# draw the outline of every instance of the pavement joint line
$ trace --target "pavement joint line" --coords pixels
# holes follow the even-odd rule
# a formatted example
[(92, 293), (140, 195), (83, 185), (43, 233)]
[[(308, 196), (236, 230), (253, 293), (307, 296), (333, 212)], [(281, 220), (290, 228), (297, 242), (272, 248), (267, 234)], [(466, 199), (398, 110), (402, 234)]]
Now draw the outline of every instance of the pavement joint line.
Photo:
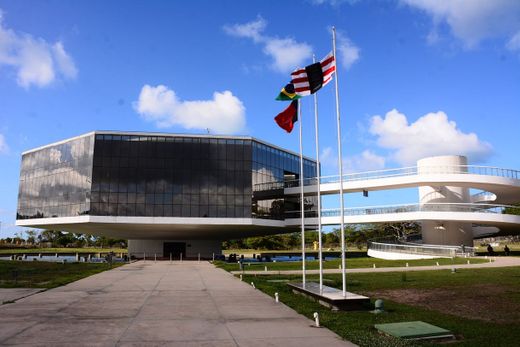
[[(156, 283), (153, 289), (149, 290), (149, 291), (144, 300), (142, 305), (140, 306), (135, 315), (133, 318), (131, 318), (129, 323), (117, 339), (115, 343), (116, 345), (120, 343), (123, 337), (132, 325), (134, 323), (152, 294), (166, 275), (170, 273), (170, 271), (167, 271), (163, 273), (163, 274), (160, 278)], [(129, 273), (128, 276), (132, 276)]]
[[(234, 344), (238, 347), (239, 345), (231, 331), (226, 323), (227, 321), (220, 310), (219, 309), (217, 304), (211, 292), (212, 291), (207, 291), (209, 297), (210, 297), (213, 304), (220, 318), (220, 320), (223, 320), (223, 322), (227, 332), (228, 332), (232, 339)], [(196, 272), (204, 286), (207, 288), (207, 286), (204, 280), (199, 271)]]
[[(7, 302), (4, 302), (0, 303), (0, 306), (9, 304), (17, 301), (31, 296), (48, 290), (50, 289), (44, 288), (40, 288), (40, 290), (28, 294), (14, 299)], [(35, 289), (37, 289), (36, 287)]]

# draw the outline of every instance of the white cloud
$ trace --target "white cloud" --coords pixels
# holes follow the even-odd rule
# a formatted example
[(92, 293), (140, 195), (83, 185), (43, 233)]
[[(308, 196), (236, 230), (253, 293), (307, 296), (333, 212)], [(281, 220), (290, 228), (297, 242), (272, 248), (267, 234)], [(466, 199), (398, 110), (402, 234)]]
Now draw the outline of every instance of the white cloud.
[(9, 149), (9, 148), (6, 142), (5, 138), (3, 134), (0, 134), (0, 154), (4, 154), (8, 153)]
[(352, 5), (360, 1), (361, 0), (309, 0), (315, 5), (322, 5), (327, 4), (334, 7), (338, 6), (344, 3), (348, 3)]
[(337, 31), (337, 49), (341, 64), (347, 68), (347, 69), (351, 67), (354, 63), (358, 61), (360, 57), (360, 49), (352, 43), (352, 42), (348, 37), (341, 33), (342, 32)]
[(425, 12), (432, 17), (434, 26), (428, 37), (428, 42), (435, 42), (438, 38), (438, 29), (441, 24), (445, 23), (450, 27), (452, 34), (463, 42), (466, 48), (474, 48), (482, 40), (495, 37), (504, 37), (509, 38), (520, 30), (520, 1), (516, 0), (449, 0), (444, 1), (434, 0), (399, 0), (404, 4), (416, 8)]
[(16, 70), (17, 80), (18, 85), (27, 88), (33, 85), (40, 87), (46, 86), (50, 84), (60, 77), (74, 79), (77, 75), (77, 70), (72, 59), (65, 50), (61, 41), (51, 44), (41, 38), (36, 38), (29, 34), (22, 33), (18, 33), (4, 26), (3, 21), (3, 14), (0, 9), (0, 67), (5, 66), (10, 67)]
[(163, 85), (154, 86), (144, 85), (141, 90), (138, 101), (134, 103), (134, 109), (146, 120), (155, 122), (156, 126), (163, 128), (178, 125), (188, 129), (199, 129), (203, 130), (208, 128), (211, 132), (220, 133), (236, 133), (242, 131), (245, 127), (245, 108), (242, 102), (229, 91), (217, 92), (213, 93), (213, 99), (209, 100), (183, 101), (178, 98), (174, 91)]
[(361, 153), (344, 159), (343, 167), (346, 173), (350, 173), (379, 170), (384, 168), (386, 162), (385, 158), (376, 154), (370, 150), (365, 150)]
[(520, 31), (518, 31), (508, 42), (506, 46), (509, 50), (514, 51), (520, 51)]
[(414, 122), (409, 124), (406, 116), (394, 109), (385, 114), (384, 118), (378, 115), (372, 117), (370, 121), (370, 133), (377, 136), (377, 144), (381, 147), (393, 151), (390, 158), (401, 164), (406, 165), (414, 165), (418, 159), (429, 156), (442, 155), (464, 155), (469, 157), (471, 161), (483, 161), (492, 154), (492, 148), (490, 144), (482, 141), (473, 133), (465, 133), (458, 129), (455, 121), (450, 121), (445, 113), (441, 111), (424, 115)]
[(289, 37), (281, 38), (268, 36), (263, 33), (266, 27), (267, 23), (260, 15), (256, 20), (243, 24), (237, 24), (224, 26), (224, 31), (228, 34), (232, 36), (252, 39), (255, 43), (263, 45), (263, 52), (273, 59), (272, 68), (277, 71), (285, 73), (291, 71), (300, 66), (303, 66), (312, 56), (312, 48), (309, 44), (297, 42), (293, 38)]
[[(344, 173), (351, 173), (368, 171), (379, 170), (384, 168), (387, 160), (382, 156), (378, 155), (371, 150), (367, 149), (360, 153), (352, 156), (343, 157), (343, 167)], [(338, 162), (337, 155), (331, 147), (325, 147), (320, 155), (320, 162), (322, 166), (337, 170), (338, 166)]]

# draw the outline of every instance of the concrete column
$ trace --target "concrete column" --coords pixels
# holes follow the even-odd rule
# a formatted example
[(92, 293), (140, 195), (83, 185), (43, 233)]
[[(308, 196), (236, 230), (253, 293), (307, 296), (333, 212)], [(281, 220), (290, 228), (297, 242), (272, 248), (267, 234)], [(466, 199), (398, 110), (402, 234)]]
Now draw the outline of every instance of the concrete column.
[[(458, 246), (463, 244), (466, 246), (473, 246), (473, 232), (471, 223), (451, 222), (425, 221), (421, 223), (422, 227), (422, 239), (425, 244), (449, 245)], [(471, 202), (468, 188), (451, 186), (423, 186), (419, 188), (419, 200), (420, 204), (433, 203), (469, 203)], [(437, 156), (422, 159), (417, 162), (418, 174), (425, 174), (440, 175), (448, 173), (467, 173), (467, 158), (463, 156)]]

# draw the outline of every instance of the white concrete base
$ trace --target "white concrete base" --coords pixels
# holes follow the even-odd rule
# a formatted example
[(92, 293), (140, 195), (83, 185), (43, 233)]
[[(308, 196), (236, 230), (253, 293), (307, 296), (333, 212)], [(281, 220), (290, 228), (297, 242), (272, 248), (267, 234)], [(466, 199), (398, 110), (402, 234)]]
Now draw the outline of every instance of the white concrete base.
[[(199, 256), (204, 259), (212, 259), (213, 254), (216, 256), (221, 254), (221, 240), (134, 240), (128, 240), (128, 251), (130, 255), (134, 255), (138, 258), (142, 258), (144, 253), (146, 253), (146, 259), (152, 259), (156, 256), (169, 258), (169, 254), (163, 254), (164, 242), (186, 242), (186, 254), (183, 255), (184, 259), (188, 258), (195, 259)], [(173, 260), (179, 260), (178, 258)]]
[(368, 256), (381, 259), (392, 260), (405, 260), (428, 259), (432, 259), (441, 258), (443, 257), (415, 254), (400, 253), (392, 252), (386, 252), (374, 250), (369, 249), (367, 253)]

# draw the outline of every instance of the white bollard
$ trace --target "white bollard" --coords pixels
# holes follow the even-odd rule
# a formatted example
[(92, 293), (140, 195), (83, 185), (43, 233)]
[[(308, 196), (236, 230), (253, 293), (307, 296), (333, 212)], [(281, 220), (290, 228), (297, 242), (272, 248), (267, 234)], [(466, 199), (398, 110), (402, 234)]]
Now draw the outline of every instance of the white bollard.
[(157, 257), (155, 252), (154, 254), (154, 262), (158, 261), (157, 260)]
[(42, 254), (40, 252), (38, 255), (38, 258), (42, 259), (40, 258), (42, 258)]
[(470, 264), (470, 260), (468, 260), (467, 262), (468, 266)]
[(277, 291), (275, 294), (275, 302), (278, 303), (279, 303), (279, 294)]
[(182, 262), (183, 255), (184, 254), (180, 253), (180, 262)]
[(436, 262), (436, 266), (439, 266), (439, 262)]
[(374, 270), (376, 268), (376, 264), (374, 262), (373, 266)]
[(490, 257), (489, 262), (491, 263), (493, 261)]
[(79, 253), (76, 253), (75, 258), (78, 263), (80, 260), (80, 258)]
[(409, 263), (407, 261), (406, 266), (407, 267), (409, 267)]
[(55, 257), (58, 258), (59, 256), (58, 252), (57, 254), (56, 252)]
[(268, 271), (267, 266), (264, 267), (264, 268), (265, 273), (266, 272)]
[(243, 279), (242, 274), (241, 273), (239, 277), (241, 282)]
[(200, 262), (200, 253), (198, 253), (198, 262)]
[(341, 265), (342, 264), (338, 265), (338, 269), (342, 270), (341, 269)]
[(213, 253), (212, 256), (212, 261), (215, 261), (215, 253)]
[(252, 287), (255, 289), (256, 289), (254, 282), (251, 282)]
[(319, 329), (320, 325), (319, 320), (319, 316), (318, 312), (315, 312), (313, 315), (313, 316), (315, 320), (315, 327), (318, 327)]

